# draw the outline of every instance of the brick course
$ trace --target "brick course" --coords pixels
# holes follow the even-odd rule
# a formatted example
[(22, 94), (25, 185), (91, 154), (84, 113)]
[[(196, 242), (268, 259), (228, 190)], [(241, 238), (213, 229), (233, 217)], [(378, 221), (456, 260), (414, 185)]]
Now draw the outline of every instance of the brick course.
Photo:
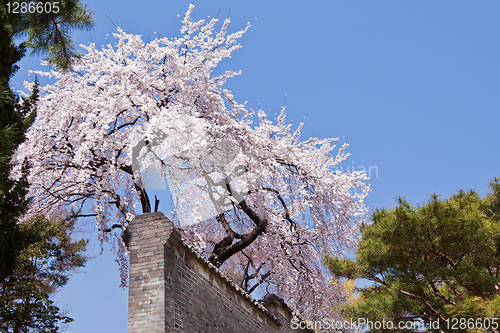
[(290, 330), (291, 313), (287, 307), (273, 304), (266, 308), (234, 284), (216, 268), (198, 255), (182, 242), (180, 235), (171, 221), (160, 212), (138, 215), (129, 225), (127, 230), (130, 236), (128, 247), (130, 254), (129, 289), (128, 333), (162, 333), (166, 332), (185, 333), (212, 333), (216, 332), (231, 333), (308, 332), (304, 330)]

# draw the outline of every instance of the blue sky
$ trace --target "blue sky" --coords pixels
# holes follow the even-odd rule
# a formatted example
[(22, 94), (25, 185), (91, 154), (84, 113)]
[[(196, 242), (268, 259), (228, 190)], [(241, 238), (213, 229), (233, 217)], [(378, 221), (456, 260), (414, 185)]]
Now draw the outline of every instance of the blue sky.
[[(460, 189), (474, 189), (484, 196), (488, 180), (500, 175), (499, 132), (500, 113), (500, 1), (345, 1), (259, 1), (195, 1), (194, 19), (218, 16), (231, 18), (230, 32), (242, 29), (252, 20), (252, 26), (241, 40), (243, 47), (220, 68), (242, 69), (244, 74), (229, 81), (227, 85), (237, 101), (251, 101), (251, 108), (261, 108), (271, 115), (279, 111), (285, 102), (289, 121), (295, 126), (304, 120), (303, 137), (340, 137), (340, 141), (350, 143), (351, 157), (341, 165), (345, 169), (370, 168), (372, 191), (366, 201), (369, 209), (394, 207), (397, 196), (406, 196), (412, 204), (424, 203), (430, 193), (441, 193), (444, 199)], [(127, 332), (127, 291), (119, 288), (118, 266), (108, 248), (101, 257), (95, 239), (96, 231), (85, 234), (94, 242), (89, 253), (97, 257), (88, 263), (83, 273), (76, 274), (58, 295), (59, 306), (66, 308), (75, 320), (67, 332)], [(94, 42), (97, 46), (113, 41), (112, 33), (116, 31), (115, 24), (130, 33), (141, 34), (144, 41), (155, 39), (155, 31), (162, 36), (175, 37), (180, 35), (180, 20), (192, 1), (94, 1), (83, 1), (94, 10), (97, 22), (94, 32), (73, 34), (78, 43)], [(22, 60), (21, 69), (12, 83), (20, 89), (22, 79), (30, 79), (26, 70), (40, 68), (37, 57)]]

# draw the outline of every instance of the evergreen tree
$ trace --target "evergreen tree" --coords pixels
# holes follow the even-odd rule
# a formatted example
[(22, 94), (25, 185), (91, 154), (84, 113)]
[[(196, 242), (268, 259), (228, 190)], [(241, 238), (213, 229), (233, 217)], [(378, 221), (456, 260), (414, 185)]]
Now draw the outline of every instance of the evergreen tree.
[[(354, 319), (365, 318), (374, 321), (390, 320), (396, 327), (399, 322), (422, 321), (427, 324), (434, 322), (434, 326), (428, 327), (429, 331), (438, 331), (436, 321), (442, 331), (472, 331), (472, 328), (489, 327), (488, 331), (498, 332), (500, 328), (500, 216), (500, 178), (491, 182), (492, 192), (482, 199), (475, 191), (461, 191), (447, 200), (441, 200), (433, 194), (427, 204), (414, 208), (404, 199), (399, 199), (399, 206), (390, 210), (378, 210), (372, 214), (372, 223), (361, 228), (362, 238), (356, 253), (356, 261), (327, 258), (326, 262), (331, 272), (337, 277), (362, 278), (372, 281), (373, 285), (360, 290), (359, 299), (354, 304), (343, 307), (344, 314)], [(385, 331), (374, 329), (370, 331)]]
[(0, 281), (0, 332), (58, 332), (59, 325), (71, 322), (71, 318), (67, 317), (53, 302), (50, 298), (57, 288), (61, 287), (67, 283), (71, 271), (85, 264), (86, 258), (81, 253), (85, 250), (86, 240), (72, 241), (71, 237), (76, 219), (61, 219), (55, 222), (41, 216), (19, 225), (21, 238), (17, 239), (23, 246), (16, 258), (16, 263), (13, 273)]
[[(91, 10), (87, 9), (79, 0), (67, 0), (56, 2), (49, 0), (21, 1), (1, 0), (0, 7), (3, 24), (13, 38), (25, 37), (26, 41), (21, 45), (30, 49), (32, 54), (40, 54), (45, 55), (50, 64), (57, 68), (64, 70), (70, 69), (75, 60), (81, 56), (75, 51), (71, 36), (71, 31), (76, 29), (81, 30), (90, 30), (94, 25), (93, 15)], [(25, 3), (32, 4), (34, 9), (39, 5), (44, 7), (43, 13), (36, 11), (32, 12), (19, 10), (13, 13), (13, 8), (18, 8), (15, 3)], [(58, 3), (57, 8), (53, 4)]]
[[(14, 46), (10, 27), (3, 23), (0, 27), (0, 160), (0, 259), (0, 278), (3, 278), (11, 273), (15, 265), (15, 259), (22, 246), (18, 240), (20, 236), (16, 218), (20, 216), (24, 211), (27, 203), (25, 199), (26, 190), (22, 182), (14, 182), (9, 179), (9, 161), (15, 147), (22, 141), (23, 133), (21, 129), (24, 120), (21, 113), (16, 110), (17, 100), (9, 86), (9, 79), (17, 69), (16, 63), (22, 58), (25, 52), (25, 46)], [(6, 13), (2, 13), (3, 20)]]
[[(70, 321), (50, 299), (50, 295), (59, 287), (65, 284), (71, 270), (84, 264), (85, 260), (80, 253), (84, 250), (86, 241), (73, 242), (70, 237), (75, 221), (68, 217), (59, 221), (51, 221), (40, 216), (36, 218), (37, 224), (32, 221), (19, 224), (19, 219), (26, 210), (30, 199), (26, 198), (27, 184), (24, 178), (14, 181), (9, 178), (11, 155), (16, 148), (24, 139), (24, 133), (36, 117), (35, 103), (38, 95), (37, 83), (30, 97), (21, 101), (12, 91), (8, 82), (18, 69), (17, 63), (25, 54), (27, 49), (31, 49), (32, 53), (46, 55), (50, 64), (61, 70), (69, 70), (78, 56), (74, 49), (70, 35), (72, 29), (90, 29), (92, 25), (92, 14), (78, 1), (68, 0), (59, 2), (59, 12), (31, 13), (11, 13), (15, 4), (27, 1), (0, 1), (0, 207), (0, 330), (8, 332), (26, 332), (34, 330), (38, 332), (57, 332), (58, 324)], [(18, 45), (13, 42), (18, 37), (25, 37), (25, 41)], [(36, 6), (39, 2), (43, 5), (48, 1), (28, 1)], [(43, 262), (45, 267), (39, 266)]]

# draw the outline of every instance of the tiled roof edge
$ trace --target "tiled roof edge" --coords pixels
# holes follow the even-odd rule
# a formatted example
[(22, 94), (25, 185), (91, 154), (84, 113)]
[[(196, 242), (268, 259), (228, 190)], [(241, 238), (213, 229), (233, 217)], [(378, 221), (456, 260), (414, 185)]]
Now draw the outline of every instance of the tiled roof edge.
[[(199, 259), (203, 262), (212, 270), (217, 274), (237, 292), (248, 300), (248, 301), (266, 314), (279, 325), (282, 325), (278, 318), (265, 307), (260, 302), (256, 300), (249, 294), (244, 290), (237, 285), (225, 274), (218, 268), (211, 263), (205, 258), (192, 246), (185, 243), (185, 239), (181, 237), (181, 242), (183, 246), (184, 246)], [(285, 306), (289, 309), (287, 305)]]

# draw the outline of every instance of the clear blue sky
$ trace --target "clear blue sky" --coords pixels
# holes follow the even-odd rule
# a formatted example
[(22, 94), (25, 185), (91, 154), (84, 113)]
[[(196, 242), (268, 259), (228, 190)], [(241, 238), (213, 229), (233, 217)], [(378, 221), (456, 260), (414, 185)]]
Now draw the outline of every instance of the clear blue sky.
[[(243, 74), (226, 84), (238, 101), (253, 101), (251, 108), (260, 107), (271, 115), (280, 110), (286, 96), (287, 117), (295, 125), (304, 120), (304, 137), (340, 137), (342, 142), (349, 142), (352, 155), (341, 167), (371, 168), (372, 191), (366, 202), (370, 210), (380, 207), (393, 207), (398, 196), (405, 196), (414, 204), (425, 203), (428, 194), (436, 192), (447, 198), (459, 189), (473, 188), (484, 196), (488, 181), (494, 176), (500, 176), (500, 130), (500, 1), (436, 1), (432, 0), (410, 1), (312, 1), (278, 0), (226, 1), (195, 1), (194, 19), (213, 17), (219, 12), (218, 18), (231, 17), (230, 31), (243, 29), (248, 21), (253, 21), (250, 30), (242, 39), (243, 47), (223, 67), (244, 70)], [(76, 319), (67, 332), (127, 332), (127, 291), (119, 289), (118, 266), (106, 248), (104, 254), (90, 261), (82, 273), (75, 275), (58, 296), (60, 306), (69, 310), (69, 315)], [(80, 43), (94, 42), (98, 45), (107, 44), (106, 37), (112, 42), (115, 24), (130, 33), (141, 34), (145, 41), (155, 38), (154, 32), (169, 37), (179, 36), (180, 21), (192, 0), (146, 1), (94, 1), (85, 1), (94, 10), (97, 20), (96, 29), (90, 33), (78, 33), (73, 36)], [(22, 68), (13, 83), (21, 88), (20, 80), (28, 78), (27, 68), (38, 68), (37, 59), (32, 57), (21, 62)], [(90, 253), (98, 256), (94, 232), (87, 235), (94, 241)]]

